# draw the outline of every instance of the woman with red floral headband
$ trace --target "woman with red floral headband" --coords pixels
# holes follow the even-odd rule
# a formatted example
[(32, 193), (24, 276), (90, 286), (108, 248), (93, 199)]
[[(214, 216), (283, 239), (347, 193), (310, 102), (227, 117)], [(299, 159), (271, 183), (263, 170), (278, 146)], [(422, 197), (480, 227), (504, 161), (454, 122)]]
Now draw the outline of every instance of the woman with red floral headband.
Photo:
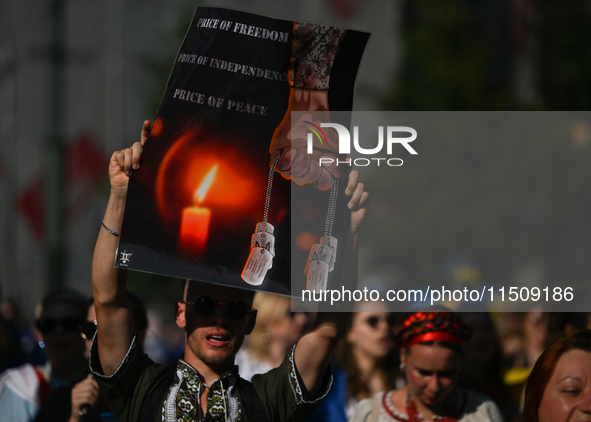
[(470, 337), (470, 330), (462, 322), (459, 316), (451, 312), (426, 311), (413, 313), (405, 317), (395, 330), (396, 340), (400, 348), (401, 369), (405, 375), (407, 385), (400, 389), (378, 394), (358, 404), (349, 422), (435, 421), (454, 422), (499, 422), (503, 419), (497, 406), (485, 396), (455, 388), (460, 369), (463, 343)]

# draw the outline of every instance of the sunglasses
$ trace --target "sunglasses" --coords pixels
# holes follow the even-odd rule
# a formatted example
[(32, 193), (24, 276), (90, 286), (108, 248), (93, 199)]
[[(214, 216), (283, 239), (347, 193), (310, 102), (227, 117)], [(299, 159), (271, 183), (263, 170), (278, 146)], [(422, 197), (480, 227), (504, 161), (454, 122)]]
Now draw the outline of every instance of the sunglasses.
[(81, 336), (86, 340), (92, 340), (97, 330), (97, 321), (95, 320), (93, 321), (89, 321), (85, 322), (82, 326)]
[(391, 325), (392, 325), (391, 319), (387, 317), (370, 316), (370, 317), (365, 320), (365, 321), (371, 328), (375, 330), (382, 321), (386, 322), (386, 324)]
[(43, 333), (47, 333), (56, 331), (59, 325), (64, 331), (79, 331), (83, 325), (83, 321), (78, 318), (51, 319), (48, 318), (44, 318), (36, 321), (35, 325), (37, 329)]
[(199, 297), (193, 302), (182, 302), (188, 305), (192, 305), (197, 315), (206, 318), (211, 317), (216, 312), (218, 305), (225, 305), (225, 310), (228, 317), (233, 320), (238, 321), (244, 319), (250, 310), (248, 306), (244, 300), (236, 298), (226, 302), (221, 302), (217, 301), (211, 296), (204, 295)]

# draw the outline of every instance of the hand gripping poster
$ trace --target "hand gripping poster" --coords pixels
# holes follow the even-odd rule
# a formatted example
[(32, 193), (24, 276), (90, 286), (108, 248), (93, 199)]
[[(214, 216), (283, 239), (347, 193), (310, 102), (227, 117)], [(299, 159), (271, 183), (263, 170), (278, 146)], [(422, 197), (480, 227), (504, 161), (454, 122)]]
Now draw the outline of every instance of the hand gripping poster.
[[(335, 122), (336, 111), (352, 110), (355, 78), (369, 33), (319, 24), (281, 20), (223, 8), (199, 7), (196, 12), (177, 56), (150, 135), (145, 145), (142, 166), (131, 177), (116, 263), (117, 267), (289, 295), (292, 286), (317, 289), (340, 281), (350, 217), (344, 192), (348, 175), (347, 167), (322, 164), (320, 157), (339, 158), (338, 139), (320, 123)], [(338, 121), (345, 126), (350, 122)]]

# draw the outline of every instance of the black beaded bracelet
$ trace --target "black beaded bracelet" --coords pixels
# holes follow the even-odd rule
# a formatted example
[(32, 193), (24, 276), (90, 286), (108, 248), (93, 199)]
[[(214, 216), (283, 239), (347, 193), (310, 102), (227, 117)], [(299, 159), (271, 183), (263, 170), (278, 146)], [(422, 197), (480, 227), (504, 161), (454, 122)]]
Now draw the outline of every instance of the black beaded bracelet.
[(104, 220), (102, 221), (102, 225), (106, 230), (107, 232), (117, 237), (119, 237), (120, 234), (113, 230), (105, 224)]

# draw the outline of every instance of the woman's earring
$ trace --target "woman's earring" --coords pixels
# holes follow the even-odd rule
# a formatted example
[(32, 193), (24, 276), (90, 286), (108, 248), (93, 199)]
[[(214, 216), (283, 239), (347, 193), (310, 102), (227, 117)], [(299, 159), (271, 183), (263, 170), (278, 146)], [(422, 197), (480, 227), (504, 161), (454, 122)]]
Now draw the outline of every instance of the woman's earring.
[(400, 363), (399, 368), (400, 371), (403, 372), (404, 372), (405, 367), (404, 363)]

